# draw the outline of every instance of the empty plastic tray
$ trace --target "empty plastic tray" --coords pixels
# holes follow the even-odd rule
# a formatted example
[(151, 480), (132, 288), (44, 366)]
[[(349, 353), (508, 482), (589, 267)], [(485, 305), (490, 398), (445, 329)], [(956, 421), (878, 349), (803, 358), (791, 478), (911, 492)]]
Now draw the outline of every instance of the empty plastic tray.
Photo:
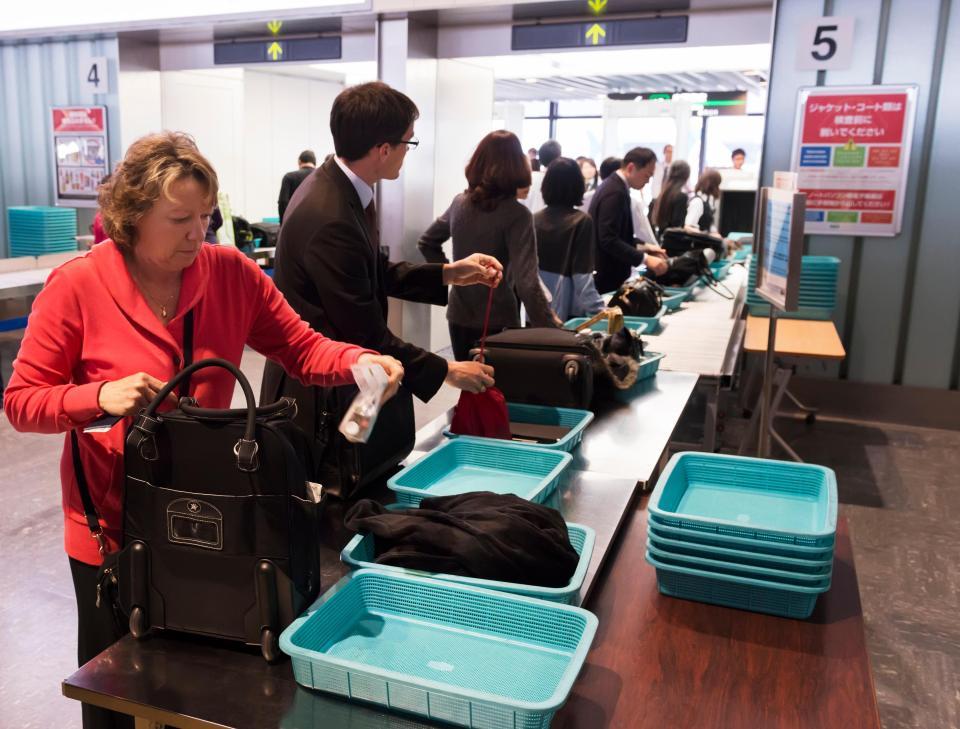
[(752, 611), (799, 619), (808, 618), (813, 611), (817, 598), (826, 589), (791, 586), (779, 587), (757, 580), (716, 575), (706, 571), (668, 565), (659, 561), (647, 552), (646, 560), (656, 568), (659, 592), (669, 596)]
[(747, 538), (718, 533), (714, 525), (702, 525), (687, 521), (679, 527), (664, 523), (660, 518), (648, 512), (648, 524), (651, 534), (672, 538), (696, 545), (716, 546), (740, 550), (744, 553), (769, 555), (812, 560), (833, 560), (833, 546), (823, 547), (813, 547), (775, 541), (764, 541), (751, 537)]
[(836, 474), (830, 469), (816, 465), (716, 454), (687, 452), (674, 455), (661, 475), (650, 500), (649, 511), (667, 524), (677, 526), (690, 522), (715, 529), (717, 533), (828, 548), (834, 543), (837, 513)]
[(689, 296), (688, 292), (682, 291), (668, 295), (665, 290), (662, 300), (662, 305), (670, 312), (674, 311), (679, 308), (684, 301), (686, 301)]
[(596, 631), (597, 617), (579, 608), (447, 582), (377, 570), (358, 570), (340, 581), (316, 603), (310, 612), (294, 621), (281, 635), (280, 648), (291, 656), (295, 679), (302, 685), (437, 720), (478, 729), (546, 729), (555, 711), (564, 703), (581, 668)]
[[(570, 430), (565, 435), (554, 443), (538, 443), (527, 441), (518, 441), (536, 447), (571, 452), (581, 443), (585, 429), (594, 418), (594, 413), (584, 410), (527, 404), (507, 403), (508, 415), (511, 423), (559, 426)], [(446, 429), (442, 433), (449, 438), (474, 436), (459, 436)], [(512, 439), (508, 442), (519, 442)]]
[(579, 600), (579, 592), (585, 579), (595, 542), (595, 532), (589, 527), (567, 522), (568, 534), (571, 545), (580, 556), (577, 567), (568, 584), (563, 587), (547, 587), (482, 579), (464, 576), (433, 573), (425, 573), (394, 566), (376, 564), (375, 538), (371, 534), (358, 534), (348, 543), (341, 553), (341, 560), (353, 568), (369, 568), (385, 570), (402, 574), (418, 574), (442, 580), (459, 583), (502, 592), (522, 595), (565, 604), (577, 604)]
[(481, 491), (514, 494), (538, 503), (547, 499), (556, 486), (563, 471), (573, 459), (568, 453), (498, 440), (478, 438), (456, 438), (443, 443), (389, 479), (387, 487), (395, 492), (398, 503), (416, 507), (423, 498)]
[(648, 553), (661, 561), (670, 564), (704, 570), (716, 575), (727, 575), (774, 582), (790, 585), (817, 587), (828, 586), (832, 575), (832, 564), (819, 573), (800, 573), (784, 570), (733, 563), (721, 558), (707, 558), (684, 555), (660, 548), (648, 540), (647, 547)]
[(648, 539), (656, 547), (677, 555), (722, 560), (735, 564), (763, 567), (809, 574), (826, 574), (830, 572), (833, 562), (832, 551), (823, 559), (808, 559), (751, 552), (739, 548), (696, 543), (667, 537), (653, 524), (648, 524)]

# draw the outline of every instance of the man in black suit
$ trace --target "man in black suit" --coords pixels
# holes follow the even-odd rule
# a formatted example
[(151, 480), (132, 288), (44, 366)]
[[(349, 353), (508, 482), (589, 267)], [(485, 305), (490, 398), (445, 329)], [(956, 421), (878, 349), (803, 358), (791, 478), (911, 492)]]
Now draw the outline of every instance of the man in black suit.
[(632, 267), (644, 264), (655, 275), (661, 275), (667, 271), (665, 252), (659, 246), (639, 243), (635, 238), (631, 209), (630, 189), (642, 189), (647, 183), (656, 170), (656, 155), (652, 150), (642, 147), (632, 149), (624, 156), (620, 168), (603, 182), (590, 200), (589, 213), (594, 222), (594, 240), (596, 252), (595, 285), (601, 293), (615, 290), (629, 277)]
[(281, 188), (278, 199), (278, 209), (279, 219), (282, 224), (286, 210), (295, 191), (306, 178), (312, 173), (316, 166), (316, 156), (312, 150), (305, 150), (298, 156), (298, 169), (285, 174), (282, 179)]
[(336, 154), (329, 158), (300, 185), (288, 207), (277, 246), (274, 281), (292, 306), (312, 327), (330, 337), (364, 346), (400, 360), (404, 368), (401, 391), (385, 404), (369, 442), (361, 446), (348, 442), (336, 429), (356, 391), (355, 387), (309, 388), (286, 376), (281, 367), (268, 362), (260, 400), (267, 403), (284, 394), (298, 399), (298, 422), (314, 439), (313, 452), (318, 463), (317, 479), (329, 491), (347, 497), (364, 485), (386, 476), (413, 449), (414, 417), (411, 393), (427, 402), (444, 383), (476, 393), (494, 385), (492, 368), (477, 362), (451, 362), (398, 338), (387, 327), (387, 296), (445, 306), (448, 285), (500, 284), (503, 266), (494, 258), (480, 253), (450, 264), (391, 263), (379, 245), (373, 185), (381, 180), (398, 178), (407, 150), (417, 145), (412, 129), (419, 112), (409, 97), (377, 81), (347, 88), (334, 100), (330, 120)]

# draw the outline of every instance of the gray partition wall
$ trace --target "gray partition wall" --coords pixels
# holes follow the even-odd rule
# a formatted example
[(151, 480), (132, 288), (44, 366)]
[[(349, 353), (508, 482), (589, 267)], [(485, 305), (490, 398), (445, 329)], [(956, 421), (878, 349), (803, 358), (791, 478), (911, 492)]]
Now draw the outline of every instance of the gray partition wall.
[[(789, 169), (799, 87), (910, 83), (918, 86), (918, 105), (901, 234), (893, 238), (809, 235), (806, 246), (808, 253), (841, 257), (840, 294), (835, 319), (849, 355), (844, 363), (827, 371), (831, 375), (863, 382), (957, 389), (960, 375), (960, 229), (956, 212), (960, 211), (960, 187), (953, 178), (960, 163), (960, 98), (955, 91), (960, 80), (960, 10), (949, 0), (781, 0), (777, 3), (769, 93), (769, 105), (761, 182), (771, 184), (774, 171)], [(851, 68), (837, 71), (797, 71), (796, 58), (801, 23), (820, 16), (855, 17), (854, 58)]]

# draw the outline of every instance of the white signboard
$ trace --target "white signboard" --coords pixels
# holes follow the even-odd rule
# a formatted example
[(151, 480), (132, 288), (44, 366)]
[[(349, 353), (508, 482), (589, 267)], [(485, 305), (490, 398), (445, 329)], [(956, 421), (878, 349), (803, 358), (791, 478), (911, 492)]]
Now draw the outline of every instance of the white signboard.
[(803, 194), (767, 187), (760, 190), (754, 248), (756, 257), (757, 273), (756, 291), (764, 299), (780, 310), (795, 310), (798, 302), (800, 272), (802, 256), (805, 199)]
[(900, 232), (916, 105), (916, 86), (819, 87), (800, 89), (797, 108), (791, 169), (798, 173), (799, 190), (807, 194), (806, 234), (893, 236)]
[(797, 48), (796, 69), (801, 70), (840, 70), (850, 68), (853, 60), (854, 24), (856, 20), (852, 17), (822, 17), (800, 24)]
[(110, 94), (110, 81), (108, 69), (108, 62), (106, 57), (94, 57), (89, 59), (86, 63), (81, 62), (80, 66), (81, 86), (91, 93), (96, 94)]

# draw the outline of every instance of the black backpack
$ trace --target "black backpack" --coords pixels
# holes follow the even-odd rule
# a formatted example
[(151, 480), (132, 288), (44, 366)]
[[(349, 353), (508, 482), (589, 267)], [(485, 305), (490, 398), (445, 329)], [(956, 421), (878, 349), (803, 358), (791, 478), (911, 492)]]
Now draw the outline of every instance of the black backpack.
[(639, 279), (641, 280), (624, 283), (616, 292), (609, 302), (608, 307), (618, 307), (625, 316), (651, 317), (656, 315), (662, 305), (662, 296), (663, 290), (660, 285), (649, 279)]
[[(233, 364), (221, 359), (206, 359), (189, 366), (168, 382), (128, 430), (125, 449), (124, 547), (116, 560), (116, 601), (129, 618), (131, 634), (139, 638), (151, 628), (171, 629), (260, 645), (266, 660), (278, 658), (278, 634), (314, 600), (320, 589), (319, 497), (308, 482), (310, 449), (301, 430), (294, 423), (296, 403), (288, 397), (258, 410), (249, 382)], [(176, 387), (199, 369), (217, 366), (230, 371), (242, 387), (247, 407), (235, 410), (211, 410), (200, 407), (192, 398), (181, 398), (178, 409), (158, 415), (157, 408)]]

